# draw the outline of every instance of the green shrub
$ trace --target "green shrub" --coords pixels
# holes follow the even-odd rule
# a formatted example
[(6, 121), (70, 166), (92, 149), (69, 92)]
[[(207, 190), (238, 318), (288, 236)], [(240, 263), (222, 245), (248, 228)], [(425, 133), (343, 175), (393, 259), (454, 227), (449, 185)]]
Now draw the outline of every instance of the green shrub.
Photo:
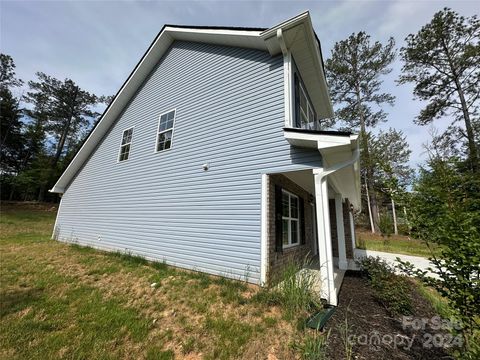
[(394, 268), (385, 261), (377, 257), (366, 257), (359, 261), (359, 265), (362, 271), (367, 277), (373, 289), (376, 300), (384, 306), (388, 312), (394, 316), (399, 315), (408, 315), (412, 313), (412, 301), (409, 292), (409, 284), (406, 278), (402, 276), (395, 275)]
[(431, 244), (442, 244), (441, 253), (432, 255), (429, 259), (432, 265), (430, 271), (435, 274), (435, 278), (424, 272), (406, 263), (402, 264), (404, 271), (419, 277), (425, 285), (433, 287), (447, 300), (457, 319), (461, 321), (463, 326), (460, 332), (464, 338), (464, 346), (463, 353), (472, 352), (471, 337), (480, 332), (480, 185), (480, 177), (478, 172), (472, 172), (465, 167), (466, 162), (454, 157), (432, 156), (425, 167), (421, 168), (410, 201), (410, 212), (409, 219), (412, 225), (412, 235)]
[(389, 237), (392, 235), (393, 231), (393, 222), (391, 217), (387, 214), (381, 214), (379, 220), (379, 229), (383, 237)]
[(365, 249), (367, 249), (366, 240), (363, 238), (359, 236), (356, 242), (356, 248), (361, 249), (367, 250)]

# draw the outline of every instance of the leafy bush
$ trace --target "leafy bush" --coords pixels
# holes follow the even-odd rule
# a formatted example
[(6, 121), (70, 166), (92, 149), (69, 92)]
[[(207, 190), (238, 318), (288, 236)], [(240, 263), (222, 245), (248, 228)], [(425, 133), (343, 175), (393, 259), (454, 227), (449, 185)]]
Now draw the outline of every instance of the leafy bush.
[(409, 285), (406, 278), (394, 274), (394, 268), (385, 261), (377, 257), (366, 257), (359, 260), (359, 265), (362, 271), (367, 277), (374, 291), (376, 300), (382, 304), (391, 315), (408, 315), (412, 313), (412, 301), (409, 292)]
[(412, 232), (414, 236), (429, 243), (443, 244), (442, 250), (439, 255), (429, 258), (433, 266), (430, 270), (437, 278), (427, 276), (426, 272), (414, 269), (412, 265), (407, 263), (402, 263), (401, 267), (405, 273), (416, 276), (427, 285), (436, 289), (448, 302), (450, 306), (463, 325), (461, 332), (464, 338), (465, 353), (473, 349), (470, 339), (480, 332), (480, 176), (464, 169), (465, 164), (454, 158), (433, 157), (428, 163), (428, 167), (420, 169), (420, 175), (415, 186), (410, 206), (411, 212)]

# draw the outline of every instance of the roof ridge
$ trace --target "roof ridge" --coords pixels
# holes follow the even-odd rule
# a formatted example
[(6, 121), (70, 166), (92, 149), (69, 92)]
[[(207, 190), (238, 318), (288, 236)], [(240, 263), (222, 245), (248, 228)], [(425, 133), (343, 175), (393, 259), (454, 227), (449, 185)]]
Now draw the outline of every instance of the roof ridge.
[(259, 27), (252, 27), (230, 26), (213, 26), (191, 25), (185, 25), (169, 24), (165, 24), (164, 27), (182, 28), (187, 29), (208, 29), (229, 30), (237, 30), (258, 31), (264, 31), (268, 29), (269, 28)]

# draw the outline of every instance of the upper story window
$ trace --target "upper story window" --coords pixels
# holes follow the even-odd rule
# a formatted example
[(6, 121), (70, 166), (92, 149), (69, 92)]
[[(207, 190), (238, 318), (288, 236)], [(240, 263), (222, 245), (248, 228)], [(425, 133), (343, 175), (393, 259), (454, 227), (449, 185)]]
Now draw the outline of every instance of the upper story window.
[(132, 140), (133, 134), (133, 127), (130, 128), (125, 130), (124, 130), (122, 135), (122, 139), (119, 152), (118, 161), (123, 161), (128, 160), (131, 147)]
[(175, 118), (176, 110), (173, 110), (168, 112), (161, 115), (159, 121), (157, 131), (156, 148), (156, 152), (157, 152), (169, 149), (172, 147), (173, 134)]
[(299, 197), (285, 190), (282, 190), (282, 234), (283, 246), (284, 248), (296, 245), (298, 245), (300, 241), (299, 220)]
[(297, 71), (296, 71), (294, 75), (294, 81), (295, 105), (294, 103), (295, 112), (294, 127), (305, 129), (314, 130), (318, 130), (318, 123), (316, 119), (316, 114), (309, 97), (304, 84)]

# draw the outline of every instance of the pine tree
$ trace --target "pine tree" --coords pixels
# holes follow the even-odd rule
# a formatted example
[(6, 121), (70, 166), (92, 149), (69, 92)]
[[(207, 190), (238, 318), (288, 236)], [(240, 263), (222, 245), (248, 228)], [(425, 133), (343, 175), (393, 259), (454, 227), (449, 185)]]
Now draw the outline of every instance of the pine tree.
[(82, 140), (82, 136), (90, 125), (99, 115), (93, 108), (100, 101), (97, 96), (79, 88), (71, 79), (59, 80), (41, 72), (37, 73), (38, 81), (29, 81), (30, 90), (24, 100), (35, 105), (29, 114), (33, 121), (31, 131), (34, 144), (46, 132), (53, 141), (53, 151), (50, 161), (48, 173), (40, 183), (41, 187), (39, 191), (38, 200), (43, 200), (46, 189), (52, 182), (61, 169), (56, 168), (60, 160), (64, 155), (67, 148), (75, 148), (77, 143)]
[(406, 39), (406, 46), (401, 49), (401, 54), (404, 64), (399, 82), (404, 83), (411, 82), (415, 83), (414, 96), (422, 100), (428, 101), (428, 105), (422, 110), (416, 119), (417, 123), (421, 125), (429, 124), (434, 120), (450, 115), (454, 117), (454, 123), (463, 122), (464, 128), (457, 126), (449, 129), (451, 134), (453, 129), (463, 135), (467, 139), (468, 147), (468, 153), (471, 169), (475, 172), (480, 171), (478, 140), (478, 117), (480, 109), (479, 97), (480, 71), (480, 22), (476, 16), (465, 18), (450, 9), (446, 8), (435, 14), (431, 22), (427, 24), (416, 34), (410, 34)]
[(23, 124), (21, 120), (22, 111), (19, 104), (19, 100), (13, 96), (11, 89), (22, 85), (22, 81), (16, 78), (14, 60), (8, 55), (0, 54), (0, 161), (1, 171), (3, 175), (10, 174), (16, 174), (20, 170), (21, 158), (25, 148), (24, 137), (22, 132), (23, 128)]
[(373, 128), (380, 122), (386, 121), (387, 113), (380, 107), (385, 104), (393, 105), (395, 100), (392, 95), (381, 91), (382, 80), (381, 76), (391, 72), (390, 65), (395, 58), (396, 53), (394, 48), (395, 44), (393, 37), (384, 45), (377, 41), (372, 43), (369, 36), (364, 32), (359, 32), (342, 41), (336, 43), (332, 52), (331, 58), (326, 61), (326, 71), (332, 99), (336, 108), (336, 118), (344, 122), (348, 129), (360, 131), (362, 152), (362, 176), (366, 185), (367, 199), (371, 216), (372, 231), (378, 230), (379, 217), (377, 201), (374, 186), (374, 170), (375, 164), (370, 157), (369, 138), (368, 133), (369, 129)]

